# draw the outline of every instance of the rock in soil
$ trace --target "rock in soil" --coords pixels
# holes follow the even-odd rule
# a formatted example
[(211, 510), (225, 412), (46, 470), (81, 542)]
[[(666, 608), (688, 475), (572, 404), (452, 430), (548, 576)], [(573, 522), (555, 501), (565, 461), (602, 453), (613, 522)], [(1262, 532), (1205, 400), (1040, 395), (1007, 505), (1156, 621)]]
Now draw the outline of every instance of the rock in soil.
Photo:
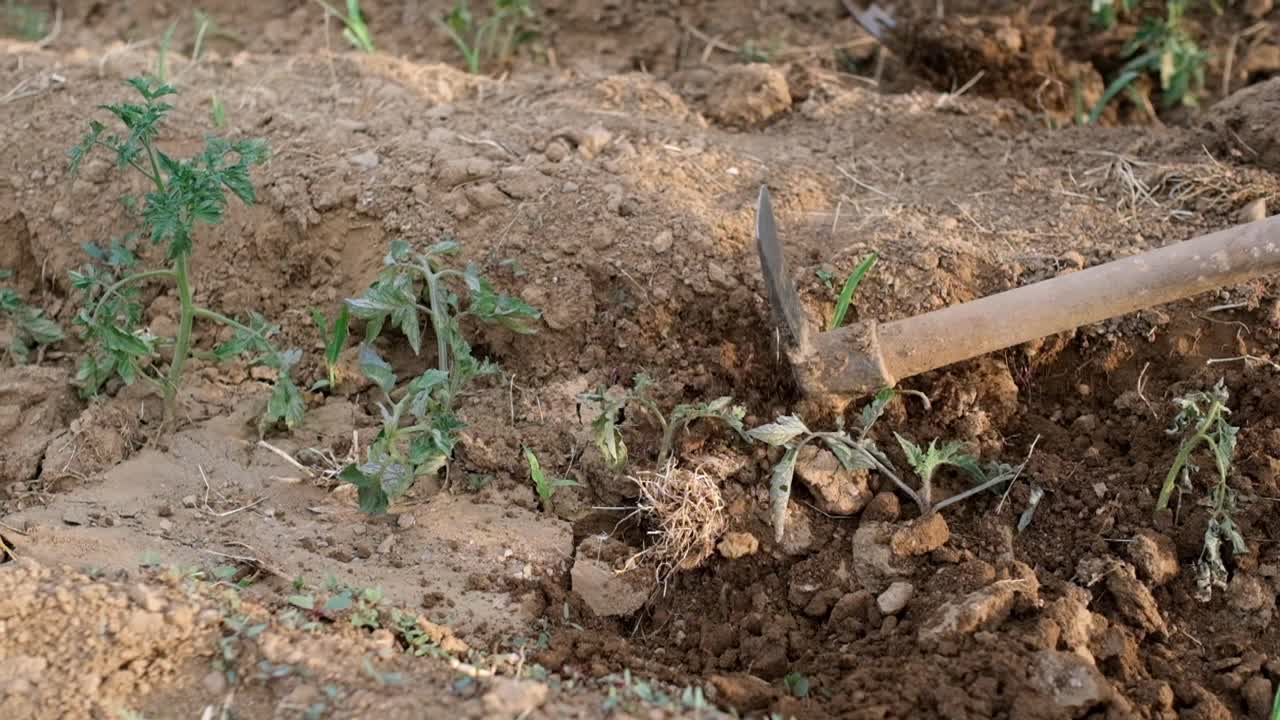
[(527, 680), (517, 680), (509, 678), (494, 678), (492, 688), (484, 695), (483, 704), (490, 717), (513, 718), (526, 717), (546, 702), (549, 690), (545, 684)]
[(713, 119), (726, 125), (744, 128), (763, 124), (789, 109), (792, 101), (786, 76), (782, 71), (770, 65), (758, 64), (732, 65), (720, 73), (707, 100), (707, 114)]
[(877, 598), (877, 606), (883, 615), (895, 615), (906, 607), (914, 592), (914, 584), (904, 581), (896, 581)]
[(1241, 691), (1251, 718), (1265, 719), (1269, 717), (1273, 701), (1273, 690), (1272, 681), (1261, 675), (1257, 675), (1246, 682)]
[(654, 590), (655, 584), (653, 573), (643, 569), (632, 570), (622, 574), (616, 573), (610, 563), (584, 556), (580, 549), (571, 572), (572, 591), (578, 595), (596, 616), (602, 617), (630, 615), (641, 608)]
[(1112, 689), (1108, 681), (1097, 668), (1077, 654), (1044, 649), (1033, 656), (1031, 682), (1041, 696), (1050, 698), (1056, 706), (1065, 710), (1073, 717), (1083, 717), (1087, 711), (1111, 699)]
[(46, 450), (55, 434), (67, 427), (79, 409), (69, 373), (62, 369), (29, 365), (6, 368), (0, 373), (0, 433), (7, 441), (0, 446), (0, 492), (8, 482), (24, 482), (35, 478)]
[(1280, 111), (1280, 76), (1254, 84), (1237, 91), (1212, 107), (1209, 111), (1211, 127), (1221, 135), (1220, 141), (1231, 148), (1243, 143), (1251, 150), (1248, 156), (1260, 166), (1273, 171), (1280, 170), (1280, 131), (1273, 120)]
[(1265, 628), (1270, 624), (1276, 604), (1275, 593), (1265, 582), (1255, 576), (1238, 572), (1230, 581), (1227, 590), (1227, 599), (1232, 608), (1246, 615), (1250, 625)]
[(854, 533), (851, 557), (852, 573), (861, 587), (872, 593), (880, 593), (894, 580), (908, 573), (909, 563), (902, 559), (894, 556), (889, 543), (894, 533), (894, 526), (888, 523), (862, 522)]
[(755, 554), (759, 547), (759, 540), (749, 532), (728, 532), (723, 537), (717, 547), (721, 555), (732, 560)]
[(1142, 530), (1129, 545), (1129, 556), (1139, 574), (1154, 586), (1159, 587), (1178, 575), (1179, 569), (1176, 546), (1173, 540), (1164, 535), (1151, 530)]
[(834, 454), (824, 448), (806, 445), (798, 455), (794, 475), (808, 487), (815, 497), (819, 509), (826, 513), (840, 515), (852, 515), (862, 510), (872, 499), (868, 470), (849, 471), (844, 468)]
[(1038, 597), (1038, 583), (1033, 576), (999, 581), (968, 595), (959, 601), (950, 601), (937, 608), (921, 625), (918, 636), (922, 643), (958, 640), (979, 630), (990, 630), (1004, 621), (1013, 609), (1020, 596), (1033, 601)]
[(890, 542), (894, 556), (916, 556), (928, 554), (946, 543), (950, 537), (950, 532), (945, 518), (939, 513), (934, 512), (911, 522), (894, 532)]

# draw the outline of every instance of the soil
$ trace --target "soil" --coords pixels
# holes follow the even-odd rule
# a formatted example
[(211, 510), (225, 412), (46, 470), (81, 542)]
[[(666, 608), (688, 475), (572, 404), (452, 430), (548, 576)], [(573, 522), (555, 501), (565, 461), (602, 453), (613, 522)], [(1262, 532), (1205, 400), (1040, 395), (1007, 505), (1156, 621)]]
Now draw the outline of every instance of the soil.
[[(305, 357), (296, 374), (304, 388), (324, 375), (323, 346), (308, 314), (364, 291), (396, 237), (424, 245), (449, 234), (496, 285), (544, 311), (535, 335), (468, 325), (474, 347), (503, 371), (470, 390), (459, 411), (467, 425), (447, 474), (421, 481), (385, 515), (368, 517), (326, 468), (368, 445), (380, 422), (371, 386), (353, 374), (333, 394), (309, 393), (303, 426), (259, 437), (255, 424), (271, 387), (258, 369), (191, 361), (175, 427), (161, 428), (160, 398), (139, 383), (84, 402), (69, 385), (82, 345), (71, 336), (30, 366), (0, 365), (0, 714), (4, 717), (424, 717), (760, 716), (883, 718), (1266, 718), (1280, 673), (1278, 476), (1280, 469), (1280, 284), (1259, 280), (1093, 325), (903, 381), (931, 400), (895, 399), (873, 434), (901, 465), (893, 436), (962, 440), (985, 460), (1027, 465), (1015, 483), (925, 518), (876, 473), (845, 474), (816, 453), (797, 482), (780, 540), (770, 522), (769, 478), (780, 454), (700, 420), (678, 442), (679, 469), (655, 475), (660, 429), (639, 412), (621, 422), (637, 482), (606, 468), (577, 394), (649, 373), (660, 406), (733, 396), (750, 428), (799, 409), (811, 428), (833, 428), (837, 418), (806, 403), (778, 348), (753, 239), (756, 192), (767, 182), (797, 287), (814, 323), (830, 319), (842, 279), (872, 250), (881, 258), (856, 295), (853, 319), (907, 317), (1173, 243), (1239, 222), (1246, 207), (1280, 207), (1280, 82), (1249, 56), (1275, 44), (1280, 13), (1254, 4), (1199, 18), (1211, 48), (1233, 48), (1233, 70), (1212, 63), (1209, 106), (1151, 117), (1122, 105), (1099, 127), (1070, 127), (1072, 79), (1097, 92), (1114, 56), (1077, 10), (1045, 7), (997, 20), (989, 3), (948, 3), (944, 21), (929, 22), (935, 2), (897, 8), (916, 45), (888, 57), (875, 84), (876, 44), (832, 2), (546, 2), (540, 43), (488, 76), (466, 75), (445, 35), (427, 23), (447, 2), (365, 2), (380, 54), (353, 54), (314, 2), (203, 4), (220, 28), (193, 64), (191, 20), (170, 3), (63, 3), (58, 34), (42, 45), (0, 40), (0, 266), (15, 271), (7, 283), (68, 327), (80, 304), (67, 274), (87, 262), (82, 245), (123, 236), (136, 226), (118, 197), (144, 188), (99, 155), (70, 177), (65, 154), (103, 104), (125, 98), (122, 81), (155, 67), (157, 37), (178, 20), (170, 62), (179, 94), (160, 144), (190, 153), (213, 128), (211, 98), (224, 104), (229, 135), (269, 139), (273, 158), (253, 175), (260, 201), (199, 232), (192, 262), (197, 302), (229, 316), (261, 311)], [(1194, 571), (1210, 514), (1202, 502), (1211, 463), (1168, 514), (1153, 515), (1156, 494), (1176, 451), (1172, 399), (1222, 380), (1239, 433), (1233, 484), (1248, 554), (1228, 558), (1229, 584), (1198, 601)], [(544, 511), (529, 482), (522, 447), (534, 447), (548, 472), (576, 480)], [(159, 335), (176, 327), (176, 295), (160, 284), (146, 287), (144, 320)], [(405, 379), (432, 366), (389, 330), (375, 344)], [(678, 507), (679, 534), (636, 508)], [(965, 479), (942, 470), (935, 496), (963, 491)], [(771, 64), (742, 64), (747, 45), (771, 49)], [(226, 335), (201, 324), (195, 344), (207, 350)], [(364, 328), (358, 323), (342, 363), (349, 369)], [(682, 537), (694, 538), (691, 555), (670, 552)]]

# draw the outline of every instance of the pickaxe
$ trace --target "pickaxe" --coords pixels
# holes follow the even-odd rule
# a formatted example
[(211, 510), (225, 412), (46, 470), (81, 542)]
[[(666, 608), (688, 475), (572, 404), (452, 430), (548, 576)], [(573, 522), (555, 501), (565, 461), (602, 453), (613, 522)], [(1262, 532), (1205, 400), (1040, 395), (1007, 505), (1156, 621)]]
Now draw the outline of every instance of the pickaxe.
[(772, 311), (790, 361), (804, 395), (841, 404), (892, 386), (904, 379), (965, 360), (1125, 314), (1280, 272), (1280, 215), (1240, 225), (1136, 255), (953, 306), (883, 324), (868, 319), (826, 332), (811, 331), (792, 280), (788, 275), (767, 187), (761, 186), (757, 207), (756, 238)]

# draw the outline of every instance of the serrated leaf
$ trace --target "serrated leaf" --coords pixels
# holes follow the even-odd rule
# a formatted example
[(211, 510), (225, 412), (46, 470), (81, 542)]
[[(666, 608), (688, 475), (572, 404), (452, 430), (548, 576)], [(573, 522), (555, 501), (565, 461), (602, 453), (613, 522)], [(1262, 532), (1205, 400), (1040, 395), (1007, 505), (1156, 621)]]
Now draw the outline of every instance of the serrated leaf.
[(1236, 448), (1238, 433), (1239, 429), (1224, 422), (1219, 422), (1217, 435), (1212, 444), (1215, 461), (1220, 477), (1224, 482), (1229, 474)]
[(889, 403), (897, 394), (895, 388), (884, 388), (877, 393), (871, 402), (864, 406), (860, 414), (860, 430), (862, 437), (866, 436), (874, 425), (883, 414)]
[(784, 456), (774, 468), (771, 478), (770, 488), (771, 518), (774, 529), (775, 542), (781, 543), (784, 535), (786, 515), (790, 498), (795, 467), (798, 454), (798, 447), (788, 448)]
[(776, 447), (784, 446), (799, 436), (810, 433), (808, 429), (801, 419), (793, 415), (785, 415), (778, 418), (776, 422), (763, 425), (747, 431), (747, 435), (754, 439)]
[(352, 484), (357, 488), (359, 506), (362, 511), (371, 515), (384, 514), (389, 506), (389, 499), (377, 478), (371, 478), (366, 475), (360, 466), (352, 464), (343, 469), (338, 476), (339, 480)]
[(361, 346), (359, 354), (359, 368), (363, 374), (377, 385), (386, 393), (390, 393), (397, 381), (394, 371), (390, 364), (385, 360), (370, 346), (366, 344)]

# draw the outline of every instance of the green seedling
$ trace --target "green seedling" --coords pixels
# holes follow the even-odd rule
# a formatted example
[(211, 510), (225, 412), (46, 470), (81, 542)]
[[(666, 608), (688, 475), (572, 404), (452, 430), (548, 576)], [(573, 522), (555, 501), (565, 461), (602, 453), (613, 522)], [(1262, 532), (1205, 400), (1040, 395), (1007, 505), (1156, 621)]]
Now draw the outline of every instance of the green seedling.
[(1131, 58), (1107, 87), (1088, 118), (1090, 124), (1096, 123), (1112, 100), (1121, 92), (1127, 90), (1142, 74), (1151, 73), (1158, 77), (1162, 94), (1162, 105), (1167, 108), (1180, 104), (1189, 107), (1197, 107), (1204, 87), (1204, 73), (1209, 54), (1201, 50), (1184, 23), (1183, 18), (1189, 0), (1167, 0), (1165, 17), (1161, 19), (1147, 18), (1134, 37), (1125, 45), (1122, 55)]
[[(233, 338), (198, 356), (218, 362), (251, 353), (253, 362), (277, 370), (277, 379), (259, 427), (261, 431), (280, 420), (292, 429), (302, 420), (303, 400), (289, 373), (301, 358), (300, 350), (279, 351), (269, 339), (278, 330), (255, 312), (243, 323), (195, 304), (189, 268), (197, 226), (221, 224), (229, 203), (228, 191), (248, 206), (257, 200), (249, 169), (266, 161), (269, 148), (263, 139), (228, 140), (214, 136), (206, 137), (204, 150), (190, 159), (177, 159), (160, 150), (156, 143), (161, 126), (172, 108), (163, 99), (177, 92), (173, 87), (142, 77), (127, 81), (143, 101), (102, 106), (123, 124), (127, 132), (118, 135), (96, 120), (90, 122), (90, 130), (68, 155), (73, 176), (89, 153), (101, 147), (115, 156), (118, 169), (131, 168), (147, 179), (153, 189), (146, 194), (140, 213), (142, 225), (153, 244), (165, 246), (166, 268), (125, 274), (138, 260), (125, 243), (114, 243), (111, 250), (89, 253), (106, 268), (90, 268), (71, 274), (73, 286), (83, 293), (84, 304), (75, 319), (91, 349), (82, 359), (75, 380), (85, 396), (95, 395), (112, 376), (128, 384), (143, 376), (162, 387), (166, 425), (176, 416), (176, 396), (188, 358), (192, 355), (192, 331), (196, 318), (215, 322), (235, 330)], [(136, 285), (158, 278), (174, 282), (179, 306), (178, 330), (175, 339), (158, 338), (141, 326), (141, 309)], [(172, 349), (167, 373), (159, 374), (160, 348)], [(138, 208), (132, 198), (125, 204)]]
[(549, 513), (553, 511), (553, 499), (557, 490), (562, 487), (578, 487), (582, 484), (568, 478), (549, 477), (542, 469), (537, 457), (531, 449), (525, 447), (523, 451), (530, 472), (530, 476), (543, 511)]
[(1113, 28), (1121, 17), (1126, 16), (1132, 12), (1137, 0), (1090, 0), (1090, 15), (1093, 23), (1106, 30)]
[(224, 103), (216, 93), (211, 96), (211, 119), (216, 129), (223, 129), (226, 125), (226, 115)]
[(804, 675), (798, 672), (792, 672), (784, 677), (784, 683), (789, 693), (795, 697), (802, 699), (808, 697), (811, 689), (811, 685), (809, 679)]
[(1229, 574), (1222, 556), (1222, 546), (1225, 541), (1230, 547), (1233, 555), (1244, 555), (1250, 551), (1235, 521), (1236, 493), (1229, 485), (1239, 429), (1227, 422), (1229, 393), (1221, 379), (1210, 392), (1192, 392), (1174, 401), (1178, 411), (1167, 433), (1183, 437), (1181, 445), (1163, 485), (1157, 503), (1157, 511), (1166, 509), (1174, 491), (1179, 485), (1185, 492), (1193, 489), (1191, 479), (1198, 469), (1192, 462), (1197, 450), (1203, 446), (1208, 449), (1218, 475), (1209, 493), (1208, 503), (1211, 511), (1203, 542), (1202, 552), (1196, 564), (1196, 597), (1204, 602), (1210, 600), (1214, 587), (1225, 590)]
[[(497, 364), (474, 357), (459, 322), (467, 316), (523, 334), (535, 333), (534, 324), (542, 313), (517, 298), (497, 292), (472, 264), (462, 271), (442, 266), (444, 261), (459, 250), (457, 242), (447, 239), (418, 252), (403, 240), (396, 240), (384, 260), (384, 269), (375, 283), (360, 297), (345, 301), (352, 316), (366, 322), (366, 340), (360, 351), (360, 370), (382, 390), (386, 401), (380, 404), (384, 426), (368, 451), (366, 463), (346, 466), (339, 478), (358, 486), (361, 507), (368, 513), (384, 513), (390, 501), (406, 492), (418, 477), (433, 475), (448, 465), (459, 431), (465, 426), (455, 415), (457, 400), (474, 379), (498, 372)], [(399, 330), (416, 354), (422, 350), (422, 314), (426, 314), (436, 342), (436, 366), (409, 382), (396, 400), (391, 396), (399, 381), (392, 367), (370, 345), (388, 323)], [(466, 303), (448, 287), (450, 280), (462, 285), (466, 293)]]
[(663, 413), (648, 391), (655, 382), (647, 375), (642, 373), (635, 375), (633, 389), (615, 397), (603, 389), (580, 395), (577, 401), (597, 404), (601, 409), (591, 423), (597, 446), (604, 458), (607, 466), (615, 473), (624, 470), (628, 461), (628, 451), (618, 424), (619, 415), (627, 407), (636, 406), (658, 423), (662, 432), (657, 461), (658, 467), (665, 467), (673, 452), (675, 439), (679, 432), (698, 419), (713, 419), (721, 421), (744, 439), (748, 440), (742, 421), (745, 416), (745, 407), (734, 405), (732, 397), (724, 396), (707, 403), (679, 404), (672, 409), (669, 416)]
[[(848, 432), (839, 423), (835, 431), (811, 431), (798, 416), (788, 415), (748, 431), (751, 438), (786, 451), (774, 468), (770, 483), (771, 516), (776, 540), (780, 543), (785, 531), (785, 522), (797, 460), (801, 449), (811, 442), (822, 443), (837, 459), (847, 471), (873, 470), (888, 478), (917, 505), (922, 516), (936, 511), (1012, 480), (1020, 469), (999, 464), (983, 469), (975, 458), (964, 453), (958, 443), (947, 443), (940, 447), (932, 441), (926, 450), (895, 434), (906, 455), (908, 463), (921, 479), (918, 490), (908, 485), (887, 455), (879, 449), (869, 433), (899, 390), (888, 388), (882, 390), (862, 409), (856, 434)], [(936, 503), (932, 501), (933, 476), (938, 469), (948, 464), (969, 473), (975, 483), (971, 488)]]
[(344, 14), (323, 0), (315, 0), (329, 14), (339, 19), (344, 24), (343, 36), (351, 45), (362, 52), (369, 53), (375, 52), (375, 47), (372, 39), (372, 35), (366, 23), (364, 14), (361, 9), (359, 0), (346, 0), (347, 12)]
[[(53, 320), (45, 316), (43, 309), (31, 306), (25, 303), (14, 289), (0, 287), (0, 316), (7, 318), (10, 326), (10, 339), (5, 351), (13, 364), (25, 364), (30, 362), (32, 349), (37, 349), (37, 359), (41, 358), (45, 347), (62, 340), (64, 336), (61, 326)], [(12, 271), (0, 269), (0, 281), (12, 278)]]
[(1280, 684), (1278, 684), (1276, 689), (1270, 714), (1270, 720), (1280, 720)]
[(536, 16), (528, 0), (493, 0), (489, 17), (482, 21), (477, 21), (470, 9), (468, 0), (458, 0), (453, 10), (442, 19), (436, 19), (437, 23), (453, 41), (463, 56), (469, 73), (479, 74), (487, 61), (506, 62), (517, 48), (535, 40), (538, 35), (537, 30), (530, 27)]
[(837, 302), (829, 330), (834, 330), (842, 326), (853, 299), (854, 294), (866, 275), (878, 260), (878, 254), (873, 252), (860, 263), (847, 278)]
[(350, 313), (348, 306), (344, 303), (331, 324), (320, 310), (312, 310), (312, 318), (320, 333), (325, 345), (326, 377), (313, 384), (311, 391), (323, 389), (334, 391), (338, 383), (338, 359), (348, 340)]
[(44, 37), (48, 31), (49, 25), (49, 17), (48, 13), (25, 3), (20, 3), (13, 0), (6, 0), (3, 7), (3, 21), (0, 25), (1, 34), (27, 41), (37, 41)]
[(166, 83), (170, 81), (168, 59), (170, 51), (172, 47), (173, 39), (178, 23), (174, 22), (168, 25), (161, 37), (158, 46), (156, 60), (156, 64), (154, 76), (161, 83)]

